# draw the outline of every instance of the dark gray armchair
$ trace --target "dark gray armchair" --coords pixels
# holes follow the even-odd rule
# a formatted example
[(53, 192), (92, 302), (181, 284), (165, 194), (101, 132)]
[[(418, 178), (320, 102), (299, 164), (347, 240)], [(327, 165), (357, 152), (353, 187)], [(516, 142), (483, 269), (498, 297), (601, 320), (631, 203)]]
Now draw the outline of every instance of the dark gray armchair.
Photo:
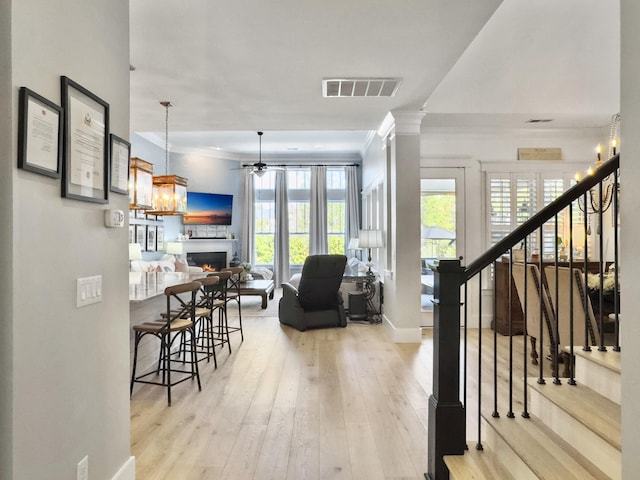
[(303, 268), (298, 288), (289, 283), (282, 283), (283, 294), (279, 304), (279, 319), (281, 323), (291, 326), (301, 331), (311, 328), (334, 327), (345, 327), (347, 323), (342, 294), (339, 290), (342, 281), (347, 259), (345, 255), (311, 255), (306, 258)]

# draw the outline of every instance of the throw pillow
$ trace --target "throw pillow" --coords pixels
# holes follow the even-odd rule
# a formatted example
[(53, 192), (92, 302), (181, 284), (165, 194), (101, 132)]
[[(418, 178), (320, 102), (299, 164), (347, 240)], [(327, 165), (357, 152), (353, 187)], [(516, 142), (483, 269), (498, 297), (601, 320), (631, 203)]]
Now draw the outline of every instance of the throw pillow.
[(176, 272), (185, 273), (189, 273), (189, 269), (188, 264), (185, 260), (177, 259), (176, 257), (175, 266), (175, 270)]
[(175, 258), (174, 261), (170, 261), (160, 260), (158, 263), (159, 267), (161, 267), (162, 271), (167, 272), (174, 272), (175, 270)]

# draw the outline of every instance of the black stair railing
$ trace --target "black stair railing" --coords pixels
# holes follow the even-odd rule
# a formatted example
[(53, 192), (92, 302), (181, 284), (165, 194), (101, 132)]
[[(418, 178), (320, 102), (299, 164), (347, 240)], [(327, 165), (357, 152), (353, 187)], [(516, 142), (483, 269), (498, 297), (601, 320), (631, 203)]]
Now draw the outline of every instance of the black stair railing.
[[(527, 379), (529, 362), (536, 367), (537, 382), (544, 383), (546, 376), (552, 376), (554, 384), (560, 385), (564, 378), (569, 385), (575, 385), (573, 356), (576, 338), (582, 339), (582, 349), (619, 350), (619, 323), (618, 268), (619, 248), (618, 235), (619, 153), (603, 164), (591, 175), (584, 178), (464, 268), (459, 260), (442, 260), (434, 267), (433, 392), (429, 400), (428, 451), (428, 471), (424, 477), (431, 480), (448, 480), (449, 476), (443, 456), (463, 454), (467, 446), (466, 407), (469, 403), (468, 377), (475, 375), (474, 381), (478, 418), (470, 433), (477, 436), (475, 448), (482, 451), (482, 382), (488, 383), (481, 367), (491, 356), (493, 384), (490, 414), (498, 418), (502, 408), (506, 408), (506, 418), (514, 418), (516, 404), (522, 407), (521, 417), (529, 418)], [(467, 321), (470, 315), (467, 294), (471, 280), (478, 283), (478, 322), (482, 325), (482, 308), (483, 286), (493, 278), (494, 331), (490, 338), (483, 338), (482, 328), (478, 328), (476, 368), (471, 368), (472, 357), (467, 353), (470, 348)], [(495, 326), (496, 298), (495, 272), (498, 262), (508, 263), (509, 288), (499, 293), (508, 298), (509, 312), (508, 351), (506, 383), (498, 380), (498, 335)], [(562, 255), (557, 241), (551, 252), (544, 246), (545, 231), (557, 239), (560, 216), (568, 221), (568, 255)], [(607, 211), (611, 212), (613, 235), (613, 261), (606, 262), (602, 227)], [(524, 331), (521, 340), (514, 335), (511, 305), (516, 297), (520, 301), (523, 317)], [(522, 343), (522, 389), (514, 382), (515, 349), (518, 341)], [(605, 310), (605, 281), (612, 290), (612, 313)], [(581, 229), (582, 242), (575, 241), (574, 228)], [(589, 236), (596, 233), (597, 247), (590, 247)], [(583, 220), (574, 226), (574, 215), (578, 211)], [(531, 255), (532, 245), (540, 247), (539, 256)], [(589, 261), (590, 255), (598, 261)], [(461, 318), (465, 321), (461, 331)]]

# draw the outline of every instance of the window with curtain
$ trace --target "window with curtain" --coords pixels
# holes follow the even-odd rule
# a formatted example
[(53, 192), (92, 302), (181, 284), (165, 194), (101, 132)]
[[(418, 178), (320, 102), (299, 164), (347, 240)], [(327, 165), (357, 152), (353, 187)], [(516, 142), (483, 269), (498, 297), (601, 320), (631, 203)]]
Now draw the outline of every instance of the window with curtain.
[[(310, 203), (311, 193), (310, 189), (311, 171), (308, 167), (287, 168), (290, 256), (290, 265), (302, 265), (309, 252), (310, 216)], [(272, 265), (274, 257), (275, 219), (275, 172), (266, 172), (263, 176), (254, 178), (255, 198), (255, 257), (257, 265)], [(329, 253), (344, 254), (346, 250), (346, 176), (344, 167), (327, 167), (327, 187), (328, 237)]]
[(290, 234), (289, 239), (290, 265), (302, 265), (309, 252), (310, 207), (310, 188), (311, 172), (309, 168), (287, 169), (287, 175), (289, 202), (289, 230)]
[[(553, 201), (565, 191), (576, 183), (569, 173), (527, 173), (513, 172), (509, 173), (489, 172), (487, 176), (487, 184), (488, 200), (487, 204), (489, 224), (488, 233), (488, 246), (494, 245), (517, 227), (525, 222), (541, 209)], [(558, 216), (558, 235), (556, 235), (555, 221), (548, 222), (543, 226), (542, 251), (543, 256), (555, 255), (556, 244), (567, 244), (569, 223), (568, 210)], [(539, 232), (537, 231), (527, 238), (527, 248), (529, 252), (540, 251)], [(573, 224), (575, 229), (577, 225), (583, 225), (584, 220), (577, 207), (573, 208)]]
[(347, 227), (346, 202), (346, 173), (343, 167), (331, 168), (327, 169), (327, 209), (328, 253), (333, 254), (344, 254), (346, 251), (346, 231)]
[(254, 179), (255, 196), (254, 221), (254, 233), (255, 237), (254, 242), (256, 264), (261, 265), (273, 265), (274, 260), (275, 232), (275, 174), (272, 172), (267, 172), (260, 177), (256, 175)]

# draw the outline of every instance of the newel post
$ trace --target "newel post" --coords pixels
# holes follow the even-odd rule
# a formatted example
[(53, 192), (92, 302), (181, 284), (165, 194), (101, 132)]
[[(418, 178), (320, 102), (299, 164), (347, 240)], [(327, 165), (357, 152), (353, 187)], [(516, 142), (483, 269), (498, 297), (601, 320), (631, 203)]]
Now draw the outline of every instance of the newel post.
[(464, 453), (466, 443), (465, 414), (464, 407), (460, 400), (460, 289), (464, 270), (461, 266), (460, 260), (440, 260), (434, 272), (434, 318), (433, 341), (433, 393), (429, 399), (428, 438), (428, 471), (425, 477), (429, 480), (449, 480), (449, 474), (443, 459), (444, 455)]

